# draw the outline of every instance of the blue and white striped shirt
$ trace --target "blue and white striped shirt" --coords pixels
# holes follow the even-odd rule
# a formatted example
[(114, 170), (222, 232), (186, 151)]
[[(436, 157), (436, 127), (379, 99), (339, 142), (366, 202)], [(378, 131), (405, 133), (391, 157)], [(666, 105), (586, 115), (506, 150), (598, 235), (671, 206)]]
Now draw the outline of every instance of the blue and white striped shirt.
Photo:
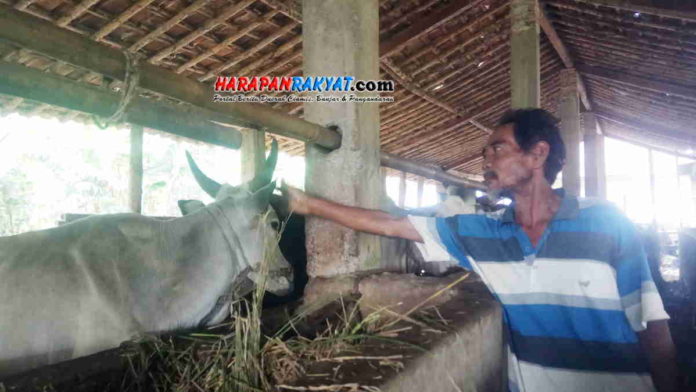
[(535, 248), (514, 217), (514, 205), (495, 214), (479, 215), (459, 215), (448, 218), (409, 217), (411, 221), (425, 241), (419, 247), (426, 261), (442, 261), (453, 257), (462, 266), (478, 273), (503, 306), (508, 335), (509, 383), (511, 391), (537, 392), (655, 391), (635, 332), (645, 329), (648, 321), (668, 319), (654, 284), (640, 240), (632, 223), (616, 208), (607, 202), (564, 196), (559, 209)]

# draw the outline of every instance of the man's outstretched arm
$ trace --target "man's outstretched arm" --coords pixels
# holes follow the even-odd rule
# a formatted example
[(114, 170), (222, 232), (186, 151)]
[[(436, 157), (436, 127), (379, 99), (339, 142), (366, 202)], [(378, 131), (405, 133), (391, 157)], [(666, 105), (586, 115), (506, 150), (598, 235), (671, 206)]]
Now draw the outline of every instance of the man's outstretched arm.
[(379, 210), (373, 210), (356, 207), (352, 207), (310, 196), (298, 189), (289, 187), (282, 187), (283, 192), (289, 201), (289, 207), (293, 212), (303, 215), (310, 215), (329, 220), (354, 230), (384, 236), (397, 237), (419, 242), (424, 241), (407, 217), (398, 217)]

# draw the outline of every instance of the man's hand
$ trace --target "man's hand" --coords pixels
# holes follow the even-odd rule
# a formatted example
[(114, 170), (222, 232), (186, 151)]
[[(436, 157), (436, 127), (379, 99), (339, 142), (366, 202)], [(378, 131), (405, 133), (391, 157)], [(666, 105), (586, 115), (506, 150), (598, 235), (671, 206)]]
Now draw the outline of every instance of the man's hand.
[(280, 189), (284, 197), (286, 197), (288, 201), (288, 206), (290, 211), (302, 215), (306, 215), (310, 214), (309, 197), (307, 194), (299, 189), (289, 186), (285, 183), (283, 183)]
[(284, 185), (280, 187), (284, 197), (287, 198), (290, 211), (303, 215), (310, 215), (329, 220), (354, 230), (379, 235), (403, 238), (419, 242), (423, 241), (420, 235), (407, 218), (394, 216), (382, 211), (359, 208), (344, 205), (327, 200), (310, 196), (298, 189)]

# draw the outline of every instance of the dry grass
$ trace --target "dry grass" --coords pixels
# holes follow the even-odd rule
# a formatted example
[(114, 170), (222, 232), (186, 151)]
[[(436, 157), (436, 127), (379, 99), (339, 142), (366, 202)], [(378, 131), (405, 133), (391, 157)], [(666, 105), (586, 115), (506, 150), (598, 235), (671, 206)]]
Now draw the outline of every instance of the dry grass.
[[(157, 339), (141, 347), (136, 354), (129, 356), (130, 368), (120, 390), (131, 392), (152, 391), (200, 392), (265, 391), (289, 390), (308, 391), (374, 391), (375, 387), (356, 384), (341, 384), (307, 387), (291, 386), (300, 378), (308, 375), (303, 364), (326, 361), (340, 363), (365, 360), (395, 370), (403, 368), (403, 357), (399, 355), (377, 356), (361, 355), (359, 346), (368, 340), (416, 347), (397, 340), (398, 334), (412, 327), (395, 326), (395, 312), (385, 309), (378, 309), (362, 319), (357, 303), (340, 301), (339, 310), (335, 316), (325, 320), (317, 333), (310, 338), (298, 333), (296, 326), (312, 309), (308, 308), (304, 314), (297, 314), (271, 336), (263, 335), (261, 327), (261, 307), (264, 291), (263, 282), (257, 286), (250, 300), (241, 299), (231, 307), (232, 322), (228, 324), (225, 333), (193, 334), (173, 340)], [(448, 323), (432, 308), (425, 313), (413, 308), (405, 315), (397, 315), (396, 319), (419, 327), (439, 330)], [(258, 274), (265, 277), (269, 265), (265, 259)], [(422, 304), (443, 293), (444, 288)], [(460, 279), (446, 289), (464, 280)]]

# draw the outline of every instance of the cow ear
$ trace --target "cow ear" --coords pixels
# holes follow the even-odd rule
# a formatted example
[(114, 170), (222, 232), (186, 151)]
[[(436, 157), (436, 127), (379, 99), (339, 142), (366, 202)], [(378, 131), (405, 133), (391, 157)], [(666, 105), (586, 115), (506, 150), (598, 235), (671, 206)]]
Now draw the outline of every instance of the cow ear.
[(183, 216), (184, 216), (199, 210), (205, 207), (204, 203), (200, 201), (196, 200), (179, 200), (178, 203), (179, 208)]
[(264, 166), (260, 172), (248, 183), (248, 187), (251, 192), (256, 192), (271, 182), (277, 161), (278, 157), (278, 145), (277, 140), (273, 138), (269, 155), (264, 164)]
[(276, 185), (275, 181), (268, 184), (253, 194), (254, 202), (257, 207), (261, 210), (265, 210), (268, 207)]

